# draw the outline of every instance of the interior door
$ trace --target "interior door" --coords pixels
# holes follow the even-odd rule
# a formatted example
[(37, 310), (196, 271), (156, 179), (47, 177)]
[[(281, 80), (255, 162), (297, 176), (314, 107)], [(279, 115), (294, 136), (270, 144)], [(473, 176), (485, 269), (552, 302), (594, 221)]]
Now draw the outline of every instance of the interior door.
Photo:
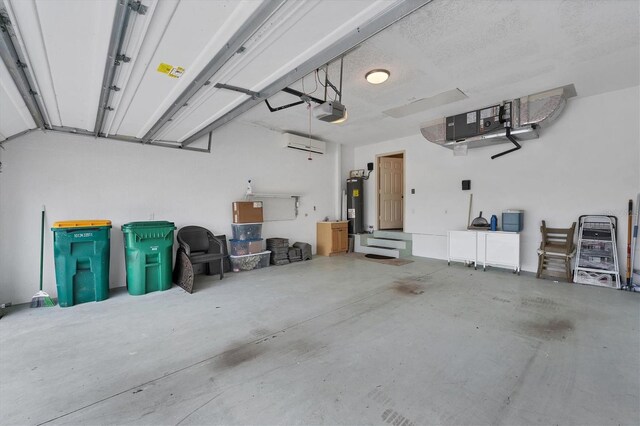
[(379, 174), (379, 229), (403, 229), (403, 190), (404, 186), (403, 179), (403, 158), (389, 157), (380, 157), (378, 166)]

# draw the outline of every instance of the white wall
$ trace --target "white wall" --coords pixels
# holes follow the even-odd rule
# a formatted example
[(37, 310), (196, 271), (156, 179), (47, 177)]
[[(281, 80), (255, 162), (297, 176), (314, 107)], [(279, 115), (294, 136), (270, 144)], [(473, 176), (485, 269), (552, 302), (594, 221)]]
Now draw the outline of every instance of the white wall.
[[(525, 209), (521, 251), (523, 270), (534, 271), (538, 265), (536, 251), (540, 240), (539, 225), (544, 218), (551, 227), (567, 227), (582, 214), (615, 214), (620, 222), (618, 247), (621, 269), (625, 267), (627, 231), (627, 202), (640, 191), (640, 93), (638, 86), (591, 97), (571, 99), (558, 121), (542, 131), (539, 139), (525, 142), (521, 150), (492, 161), (489, 156), (509, 148), (508, 144), (469, 150), (467, 157), (454, 157), (451, 151), (426, 141), (417, 130), (415, 136), (355, 148), (355, 165), (373, 161), (376, 155), (405, 149), (405, 231), (414, 233), (414, 255), (446, 259), (446, 230), (465, 229), (467, 222), (469, 193), (473, 193), (473, 219), (481, 210), (486, 218), (496, 213), (500, 221), (502, 211), (509, 208)], [(376, 179), (372, 176), (366, 186), (366, 225), (375, 225), (375, 198), (367, 194), (375, 194)], [(471, 191), (461, 191), (462, 179), (471, 179)], [(411, 187), (416, 189), (415, 195), (410, 194)]]
[(110, 287), (124, 286), (125, 282), (123, 243), (120, 227), (124, 223), (142, 220), (170, 220), (179, 227), (191, 224), (203, 225), (216, 233), (231, 236), (231, 202), (244, 196), (247, 180), (251, 178), (254, 192), (302, 194), (298, 219), (292, 221), (268, 222), (263, 225), (263, 237), (282, 237), (311, 243), (315, 250), (316, 221), (326, 217), (335, 218), (339, 146), (329, 143), (326, 155), (314, 155), (310, 162), (304, 152), (283, 149), (278, 140), (278, 133), (235, 123), (224, 127), (214, 134), (211, 154), (199, 153), (56, 133), (34, 132), (3, 145), (0, 155), (2, 170), (0, 177), (0, 303), (29, 301), (38, 288), (40, 215), (41, 205), (46, 205), (46, 224), (44, 285), (47, 292), (56, 296), (51, 229), (53, 222), (71, 219), (108, 219), (112, 220)]

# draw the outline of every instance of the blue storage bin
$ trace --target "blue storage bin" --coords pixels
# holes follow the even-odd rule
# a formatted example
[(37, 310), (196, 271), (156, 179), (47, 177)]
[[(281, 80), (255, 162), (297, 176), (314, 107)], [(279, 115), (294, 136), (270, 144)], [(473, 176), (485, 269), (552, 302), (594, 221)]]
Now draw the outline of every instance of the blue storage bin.
[(521, 210), (508, 210), (502, 213), (502, 230), (508, 232), (518, 232), (522, 231), (523, 227), (523, 218), (524, 212)]

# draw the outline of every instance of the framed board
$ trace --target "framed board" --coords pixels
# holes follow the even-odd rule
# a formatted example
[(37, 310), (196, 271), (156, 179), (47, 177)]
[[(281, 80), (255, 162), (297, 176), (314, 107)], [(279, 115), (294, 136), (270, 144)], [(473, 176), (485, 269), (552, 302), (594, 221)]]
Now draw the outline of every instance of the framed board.
[(255, 194), (247, 199), (254, 201), (261, 201), (263, 204), (263, 219), (265, 222), (274, 221), (280, 221), (295, 220), (298, 214), (299, 198), (301, 197), (297, 195), (277, 194)]

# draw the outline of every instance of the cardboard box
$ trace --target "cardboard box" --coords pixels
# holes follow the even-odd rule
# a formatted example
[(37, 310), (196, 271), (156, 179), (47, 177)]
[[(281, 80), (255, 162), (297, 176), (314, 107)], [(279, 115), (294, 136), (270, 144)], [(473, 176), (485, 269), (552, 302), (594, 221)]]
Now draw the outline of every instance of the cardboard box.
[(261, 201), (239, 201), (237, 202), (233, 202), (233, 223), (259, 223), (263, 222), (263, 207)]

